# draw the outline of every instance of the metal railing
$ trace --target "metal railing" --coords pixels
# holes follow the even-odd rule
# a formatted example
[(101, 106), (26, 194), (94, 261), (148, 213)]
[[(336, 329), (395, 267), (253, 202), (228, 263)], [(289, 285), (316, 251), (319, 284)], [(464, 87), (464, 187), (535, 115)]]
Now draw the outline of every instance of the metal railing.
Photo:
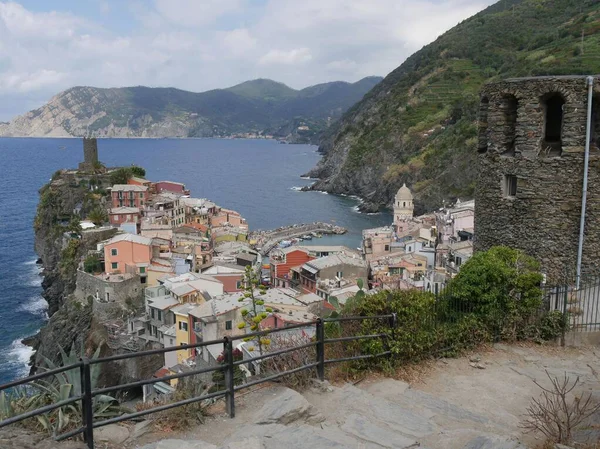
[[(116, 423), (214, 398), (225, 398), (227, 413), (231, 418), (235, 417), (235, 395), (238, 391), (292, 374), (315, 368), (318, 380), (325, 380), (325, 365), (390, 355), (391, 351), (387, 350), (377, 354), (367, 354), (330, 359), (326, 359), (326, 345), (336, 343), (382, 338), (386, 342), (387, 334), (356, 335), (336, 338), (325, 338), (325, 324), (330, 323), (384, 319), (393, 331), (397, 324), (396, 314), (385, 315), (319, 319), (315, 321), (209, 341), (192, 344), (111, 356), (97, 359), (84, 358), (73, 364), (44, 372), (5, 384), (0, 386), (0, 393), (33, 382), (48, 378), (76, 369), (80, 370), (81, 393), (65, 400), (41, 407), (0, 421), (0, 428), (42, 415), (65, 406), (81, 402), (81, 426), (68, 432), (54, 436), (55, 440), (60, 441), (82, 434), (89, 449), (94, 449), (94, 429)], [(145, 410), (120, 415), (113, 418), (94, 421), (93, 401), (95, 397), (137, 387), (216, 371), (224, 371), (225, 389), (158, 406)], [(91, 366), (129, 359), (162, 354), (169, 352), (207, 347), (216, 344), (223, 344), (224, 364), (185, 372), (157, 378), (153, 378), (102, 388), (93, 388), (91, 378)], [(266, 335), (298, 329), (305, 329), (315, 326), (315, 336), (307, 343), (269, 352), (243, 360), (234, 360), (234, 341), (258, 338)], [(291, 369), (255, 379), (235, 386), (234, 371), (236, 367), (279, 356), (311, 347), (315, 347), (315, 361)]]

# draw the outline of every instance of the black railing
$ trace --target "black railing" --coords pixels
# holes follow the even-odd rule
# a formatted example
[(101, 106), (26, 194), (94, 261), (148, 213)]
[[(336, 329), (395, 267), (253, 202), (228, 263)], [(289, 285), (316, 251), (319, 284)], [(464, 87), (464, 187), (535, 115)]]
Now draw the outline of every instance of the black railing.
[[(82, 434), (89, 449), (94, 449), (94, 429), (111, 424), (134, 419), (147, 415), (215, 398), (225, 398), (227, 413), (231, 418), (235, 417), (235, 393), (255, 385), (275, 380), (288, 375), (315, 368), (319, 380), (325, 380), (325, 366), (330, 364), (390, 355), (389, 350), (376, 354), (357, 355), (326, 360), (326, 344), (381, 338), (386, 340), (387, 334), (359, 335), (325, 339), (325, 327), (326, 323), (385, 319), (393, 330), (397, 324), (396, 314), (378, 316), (348, 317), (332, 319), (320, 319), (312, 322), (292, 325), (287, 327), (262, 331), (210, 341), (93, 359), (84, 358), (74, 364), (44, 372), (0, 386), (0, 393), (33, 382), (49, 378), (79, 368), (81, 383), (81, 393), (64, 400), (13, 416), (0, 421), (0, 428), (26, 420), (81, 401), (81, 426), (71, 431), (53, 436), (58, 442)], [(91, 366), (129, 359), (162, 354), (169, 352), (199, 348), (223, 343), (224, 364), (185, 372), (158, 378), (152, 378), (124, 384), (102, 388), (93, 388), (91, 378)], [(216, 371), (224, 371), (225, 389), (131, 413), (124, 414), (108, 419), (94, 421), (93, 403), (96, 396), (137, 387)], [(307, 343), (265, 353), (255, 357), (235, 361), (233, 343), (238, 340), (259, 338), (266, 335), (298, 329), (305, 329), (315, 326), (315, 336)], [(279, 356), (315, 346), (315, 361), (284, 371), (258, 378), (239, 385), (235, 385), (234, 374), (235, 367)]]

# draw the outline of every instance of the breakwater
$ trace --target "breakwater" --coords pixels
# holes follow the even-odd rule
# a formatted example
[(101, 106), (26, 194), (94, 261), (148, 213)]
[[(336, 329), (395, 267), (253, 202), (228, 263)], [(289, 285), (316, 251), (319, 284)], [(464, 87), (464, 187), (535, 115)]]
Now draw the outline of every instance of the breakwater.
[(347, 232), (346, 228), (322, 222), (316, 222), (307, 224), (300, 224), (282, 227), (272, 230), (260, 230), (251, 232), (249, 238), (255, 249), (265, 256), (282, 241), (294, 238), (300, 238), (305, 235), (312, 233), (341, 235)]

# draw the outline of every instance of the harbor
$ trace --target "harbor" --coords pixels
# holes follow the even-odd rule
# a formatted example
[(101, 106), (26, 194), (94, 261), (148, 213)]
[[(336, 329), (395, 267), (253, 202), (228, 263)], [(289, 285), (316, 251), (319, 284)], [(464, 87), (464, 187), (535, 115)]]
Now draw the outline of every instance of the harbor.
[(267, 256), (271, 250), (278, 246), (283, 247), (287, 247), (305, 240), (311, 240), (314, 238), (318, 238), (324, 235), (341, 235), (347, 232), (346, 228), (322, 222), (315, 222), (308, 224), (298, 224), (282, 227), (272, 230), (260, 230), (252, 232), (248, 235), (251, 246), (263, 256)]

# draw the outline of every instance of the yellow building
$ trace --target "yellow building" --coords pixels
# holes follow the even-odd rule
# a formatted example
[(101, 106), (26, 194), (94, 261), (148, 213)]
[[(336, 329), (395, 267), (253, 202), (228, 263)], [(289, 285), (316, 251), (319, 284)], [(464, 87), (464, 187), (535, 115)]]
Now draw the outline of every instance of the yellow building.
[[(176, 344), (177, 346), (186, 345), (191, 343), (191, 335), (194, 330), (190, 328), (189, 321), (189, 311), (195, 308), (199, 304), (193, 303), (188, 303), (177, 306), (171, 309), (175, 317), (175, 330)], [(193, 355), (192, 350), (186, 349), (177, 351), (177, 359), (178, 363), (182, 363)]]

